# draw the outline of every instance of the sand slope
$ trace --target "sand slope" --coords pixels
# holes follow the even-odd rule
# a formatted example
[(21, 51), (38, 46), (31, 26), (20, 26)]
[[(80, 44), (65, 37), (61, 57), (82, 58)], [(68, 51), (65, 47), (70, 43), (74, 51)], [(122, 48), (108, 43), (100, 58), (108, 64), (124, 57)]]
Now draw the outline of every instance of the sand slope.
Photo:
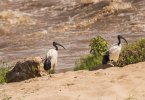
[(69, 72), (57, 74), (53, 75), (53, 77), (48, 79), (48, 77), (46, 76), (32, 79), (20, 82), (12, 83), (1, 85), (0, 86), (0, 100), (4, 99), (9, 100), (5, 98), (10, 98), (10, 100), (137, 100), (145, 100), (145, 61), (140, 63), (126, 66), (122, 68), (114, 67), (106, 69), (102, 69), (95, 71), (83, 71)]

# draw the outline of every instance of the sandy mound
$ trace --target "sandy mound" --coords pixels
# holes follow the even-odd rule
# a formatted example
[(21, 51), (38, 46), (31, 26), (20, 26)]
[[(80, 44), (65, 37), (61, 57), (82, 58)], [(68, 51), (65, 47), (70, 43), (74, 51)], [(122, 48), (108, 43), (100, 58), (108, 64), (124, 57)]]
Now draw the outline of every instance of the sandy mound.
[(15, 83), (11, 83), (2, 85), (0, 85), (0, 99), (2, 100), (8, 98), (10, 98), (10, 100), (58, 100), (137, 100), (141, 100), (145, 99), (145, 72), (145, 68), (144, 66), (145, 62), (131, 65), (121, 68), (116, 67), (112, 67), (104, 70), (102, 69), (95, 71), (83, 71), (69, 72), (57, 74), (54, 74), (52, 78), (48, 78), (47, 76), (38, 78), (36, 78), (24, 81)]

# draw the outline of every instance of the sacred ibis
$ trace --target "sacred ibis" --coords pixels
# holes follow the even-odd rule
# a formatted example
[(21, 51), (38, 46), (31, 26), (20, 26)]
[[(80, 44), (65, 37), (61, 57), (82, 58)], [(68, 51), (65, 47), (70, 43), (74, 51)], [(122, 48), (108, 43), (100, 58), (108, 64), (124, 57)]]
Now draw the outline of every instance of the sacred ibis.
[(50, 49), (47, 53), (46, 57), (44, 61), (44, 69), (47, 71), (49, 71), (49, 75), (52, 76), (50, 75), (52, 70), (53, 73), (55, 70), (56, 65), (57, 66), (58, 52), (58, 47), (56, 46), (60, 46), (64, 48), (65, 50), (65, 47), (58, 43), (54, 42), (53, 43), (53, 47), (54, 45), (55, 49)]
[(127, 40), (123, 37), (120, 35), (117, 36), (118, 40), (118, 43), (113, 44), (105, 54), (103, 57), (102, 64), (107, 64), (110, 60), (111, 65), (112, 63), (114, 67), (114, 62), (115, 64), (118, 60), (119, 56), (121, 52), (122, 45), (121, 44), (121, 39), (126, 40), (124, 41), (128, 44)]

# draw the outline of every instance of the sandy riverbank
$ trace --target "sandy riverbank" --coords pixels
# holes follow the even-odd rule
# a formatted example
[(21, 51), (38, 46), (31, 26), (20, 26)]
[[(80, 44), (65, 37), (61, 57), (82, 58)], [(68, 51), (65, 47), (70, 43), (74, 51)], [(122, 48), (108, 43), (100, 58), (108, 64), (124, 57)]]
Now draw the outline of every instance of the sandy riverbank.
[(62, 100), (137, 100), (141, 100), (145, 99), (145, 66), (144, 68), (145, 61), (140, 63), (126, 66), (122, 68), (114, 67), (106, 69), (102, 69), (95, 71), (75, 71), (77, 72), (69, 71), (64, 73), (54, 74), (52, 78), (48, 78), (47, 76), (31, 79), (25, 81), (19, 82), (0, 85), (0, 100), (5, 100), (5, 98), (10, 98), (10, 100)]

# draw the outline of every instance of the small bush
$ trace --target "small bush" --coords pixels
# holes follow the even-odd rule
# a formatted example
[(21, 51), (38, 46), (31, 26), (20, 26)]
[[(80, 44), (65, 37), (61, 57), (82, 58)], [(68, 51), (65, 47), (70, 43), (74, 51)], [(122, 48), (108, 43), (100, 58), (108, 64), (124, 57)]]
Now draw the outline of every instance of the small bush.
[(0, 84), (4, 83), (5, 81), (6, 83), (6, 73), (8, 72), (9, 68), (0, 68)]
[(106, 53), (107, 49), (107, 44), (106, 40), (104, 40), (101, 36), (97, 36), (96, 38), (91, 39), (90, 46), (90, 50), (91, 48), (90, 52), (91, 54), (86, 55), (80, 58), (81, 59), (77, 61), (76, 64), (75, 69), (74, 67), (75, 72), (77, 70), (82, 70), (86, 69), (87, 70), (91, 70), (95, 68), (96, 66), (101, 64), (102, 62), (102, 58), (105, 51)]
[[(108, 48), (107, 49), (107, 44), (106, 39), (105, 41), (102, 37), (98, 36), (95, 38), (91, 39), (90, 46), (91, 50), (90, 51), (91, 54), (86, 55), (80, 58), (81, 59), (77, 61), (74, 70), (82, 70), (86, 69), (87, 70), (91, 70), (95, 68), (102, 63), (102, 59), (104, 54), (107, 50)], [(122, 51), (119, 57), (119, 59), (117, 63), (117, 66), (122, 67), (129, 64), (132, 64), (140, 62), (145, 61), (145, 39), (142, 39), (134, 43), (127, 45), (126, 46), (122, 48)]]
[(94, 55), (98, 56), (102, 55), (100, 56), (104, 55), (104, 52), (106, 52), (108, 48), (107, 47), (107, 43), (108, 45), (107, 41), (100, 36), (96, 36), (98, 37), (91, 39), (90, 45), (91, 51), (90, 49), (90, 53)]
[(88, 54), (90, 55), (86, 55), (80, 58), (80, 59), (76, 64), (75, 69), (74, 67), (75, 72), (77, 70), (90, 70), (94, 69), (97, 65), (101, 64), (102, 60), (102, 59), (101, 55), (100, 57), (96, 57), (95, 55)]
[(121, 67), (129, 64), (132, 64), (140, 62), (145, 61), (145, 39), (142, 39), (132, 44), (128, 45), (122, 49), (122, 50), (121, 54), (117, 63), (117, 65)]

